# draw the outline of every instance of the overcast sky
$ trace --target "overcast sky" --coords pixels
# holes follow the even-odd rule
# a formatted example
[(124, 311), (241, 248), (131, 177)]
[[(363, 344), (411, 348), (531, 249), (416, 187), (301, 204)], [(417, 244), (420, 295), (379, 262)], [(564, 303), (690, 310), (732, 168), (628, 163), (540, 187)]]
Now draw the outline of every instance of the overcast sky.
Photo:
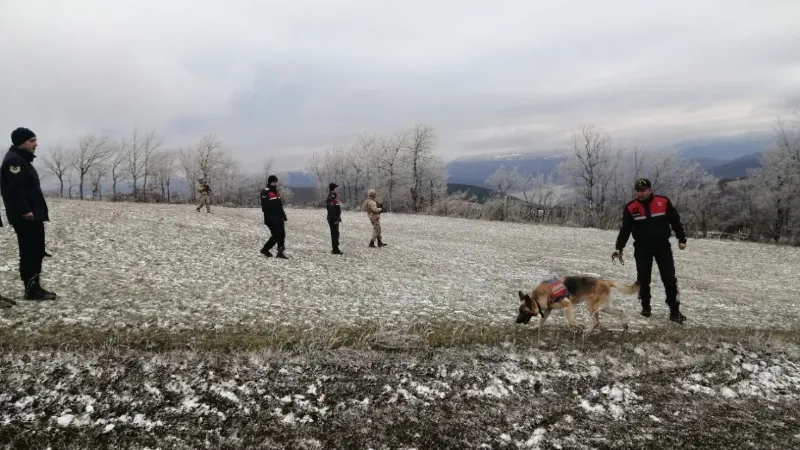
[(84, 132), (120, 135), (138, 124), (158, 129), (172, 146), (184, 146), (208, 132), (220, 136), (242, 163), (255, 163), (275, 155), (282, 169), (302, 168), (304, 155), (334, 143), (347, 143), (364, 130), (385, 131), (423, 121), (436, 129), (440, 154), (447, 159), (475, 153), (544, 150), (565, 146), (570, 131), (585, 122), (606, 128), (615, 138), (659, 146), (689, 139), (768, 131), (773, 120), (800, 107), (800, 0), (599, 1), (409, 0), (228, 1), (186, 0), (0, 0), (0, 124), (7, 134), (18, 125), (35, 130), (44, 149), (57, 142), (68, 144)]

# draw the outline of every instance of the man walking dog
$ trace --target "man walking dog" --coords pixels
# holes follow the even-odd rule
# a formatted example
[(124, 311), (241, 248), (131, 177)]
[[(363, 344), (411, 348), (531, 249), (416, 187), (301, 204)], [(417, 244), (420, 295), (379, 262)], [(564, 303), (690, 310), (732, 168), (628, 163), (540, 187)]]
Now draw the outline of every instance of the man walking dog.
[(40, 277), (43, 259), (46, 255), (45, 246), (45, 231), (44, 222), (49, 221), (48, 207), (41, 189), (39, 175), (32, 164), (38, 144), (37, 136), (30, 129), (19, 127), (11, 133), (12, 144), (0, 165), (0, 190), (5, 206), (8, 220), (15, 230), (19, 246), (20, 261), (19, 265), (20, 275), (25, 288), (24, 300), (55, 300), (58, 295), (42, 288), (40, 284)]
[(634, 242), (634, 255), (640, 289), (639, 293), (642, 309), (641, 314), (646, 317), (651, 317), (651, 297), (650, 288), (652, 267), (654, 258), (658, 267), (666, 293), (666, 302), (670, 309), (670, 320), (681, 323), (687, 318), (679, 311), (678, 289), (672, 250), (669, 240), (673, 230), (678, 240), (680, 250), (685, 250), (687, 240), (678, 212), (667, 197), (654, 194), (649, 180), (640, 178), (635, 181), (636, 198), (624, 206), (622, 225), (616, 243), (616, 249), (611, 258), (622, 258), (622, 253), (630, 235), (633, 234)]

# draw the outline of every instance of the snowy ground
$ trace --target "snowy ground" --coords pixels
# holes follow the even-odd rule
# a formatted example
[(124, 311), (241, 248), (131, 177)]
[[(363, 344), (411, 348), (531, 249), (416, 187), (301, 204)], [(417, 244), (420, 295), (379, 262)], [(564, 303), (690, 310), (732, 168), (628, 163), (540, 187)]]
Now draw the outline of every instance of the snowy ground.
[[(331, 255), (323, 210), (288, 210), (287, 261), (263, 258), (257, 253), (267, 235), (258, 210), (213, 208), (213, 214), (196, 213), (191, 206), (117, 204), (50, 200), (53, 222), (47, 226), (47, 248), (55, 257), (45, 261), (44, 285), (60, 294), (57, 303), (22, 302), (13, 231), (0, 231), (2, 294), (18, 298), (18, 307), (0, 310), (0, 448), (85, 448), (89, 444), (123, 448), (671, 448), (786, 448), (800, 445), (800, 424), (795, 408), (800, 396), (800, 285), (796, 277), (800, 251), (792, 248), (716, 241), (693, 241), (675, 256), (687, 324), (680, 326), (667, 322), (660, 281), (654, 282), (654, 317), (640, 318), (634, 297), (618, 298), (631, 321), (631, 333), (601, 332), (585, 340), (565, 327), (564, 315), (557, 312), (539, 334), (514, 324), (518, 289), (527, 289), (550, 274), (592, 274), (625, 281), (636, 279), (632, 255), (627, 266), (612, 265), (613, 232), (387, 214), (382, 219), (387, 248), (368, 249), (370, 227), (364, 213), (344, 213), (341, 257)], [(618, 327), (612, 318), (602, 318), (610, 328)]]

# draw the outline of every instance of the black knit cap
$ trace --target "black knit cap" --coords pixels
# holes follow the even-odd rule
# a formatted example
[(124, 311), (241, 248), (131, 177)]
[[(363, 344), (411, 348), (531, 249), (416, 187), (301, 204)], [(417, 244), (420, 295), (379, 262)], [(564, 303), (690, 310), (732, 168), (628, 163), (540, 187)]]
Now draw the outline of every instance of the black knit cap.
[(330, 183), (329, 186), (329, 190), (332, 191), (336, 188), (338, 187), (338, 185), (334, 183)]
[(640, 188), (651, 188), (651, 184), (650, 180), (644, 178), (640, 178), (636, 180), (635, 184), (635, 188), (639, 189)]
[(277, 182), (278, 180), (277, 176), (273, 175), (270, 175), (268, 178), (268, 184), (270, 184), (274, 182)]
[(24, 127), (20, 127), (11, 132), (11, 138), (13, 146), (18, 146), (26, 142), (32, 138), (36, 137), (35, 133), (29, 129)]

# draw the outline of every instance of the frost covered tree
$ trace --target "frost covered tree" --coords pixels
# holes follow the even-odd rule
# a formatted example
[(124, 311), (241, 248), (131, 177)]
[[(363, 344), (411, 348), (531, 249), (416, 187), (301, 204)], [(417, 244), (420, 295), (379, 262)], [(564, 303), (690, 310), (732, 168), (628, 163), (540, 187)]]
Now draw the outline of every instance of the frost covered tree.
[(108, 138), (103, 136), (89, 135), (79, 138), (77, 148), (73, 150), (71, 157), (71, 165), (77, 171), (79, 198), (84, 200), (84, 190), (85, 178), (89, 171), (96, 166), (103, 164), (110, 156), (110, 149)]
[(61, 146), (57, 146), (50, 151), (44, 158), (44, 164), (47, 170), (53, 174), (58, 180), (60, 184), (59, 196), (63, 198), (65, 181), (69, 177), (69, 173), (72, 169), (71, 158), (70, 154)]

